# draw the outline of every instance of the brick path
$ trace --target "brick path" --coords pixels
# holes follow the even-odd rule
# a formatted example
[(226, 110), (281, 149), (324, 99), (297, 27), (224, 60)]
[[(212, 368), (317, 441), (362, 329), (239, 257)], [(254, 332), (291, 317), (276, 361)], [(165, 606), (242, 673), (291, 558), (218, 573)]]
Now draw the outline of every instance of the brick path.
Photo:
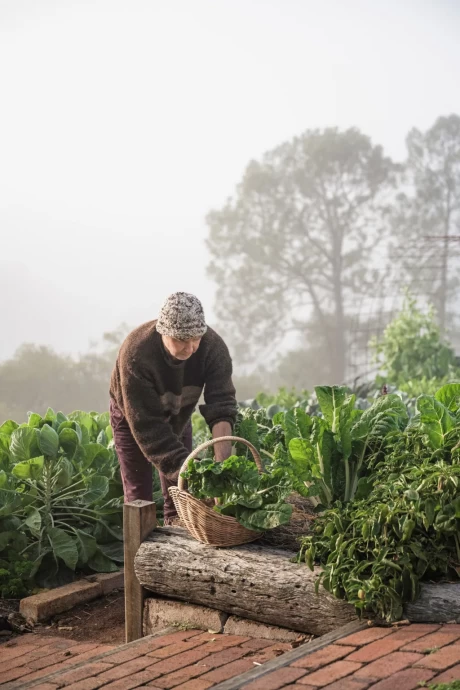
[(245, 672), (292, 649), (293, 645), (232, 635), (218, 635), (196, 631), (177, 631), (156, 636), (152, 635), (136, 642), (118, 647), (108, 645), (82, 644), (60, 638), (35, 635), (25, 635), (0, 646), (0, 690), (31, 688), (38, 690), (93, 690), (102, 687), (106, 690), (129, 690), (147, 685), (151, 689), (204, 690), (221, 682)]
[(311, 643), (290, 651), (291, 645), (230, 635), (215, 635), (198, 631), (179, 631), (147, 638), (116, 648), (105, 645), (82, 644), (56, 638), (27, 635), (0, 646), (0, 690), (28, 689), (41, 690), (97, 690), (134, 690), (141, 687), (160, 690), (206, 690), (211, 687), (217, 690), (289, 690), (369, 690), (417, 690), (422, 682), (439, 683), (460, 680), (460, 625), (415, 624), (396, 628), (366, 628), (350, 633), (346, 631), (359, 626), (352, 624)]

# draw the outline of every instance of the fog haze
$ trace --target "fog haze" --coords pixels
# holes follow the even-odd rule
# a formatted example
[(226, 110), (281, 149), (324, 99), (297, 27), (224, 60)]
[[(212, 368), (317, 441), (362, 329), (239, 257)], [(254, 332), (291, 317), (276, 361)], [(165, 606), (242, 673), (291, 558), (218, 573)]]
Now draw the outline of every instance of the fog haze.
[(0, 285), (3, 312), (0, 345), (0, 359), (8, 358), (22, 342), (47, 343), (61, 352), (76, 353), (85, 350), (90, 342), (124, 321), (133, 326), (154, 316), (168, 293), (184, 289), (202, 297), (210, 322), (213, 318), (214, 283), (207, 279), (206, 214), (232, 194), (250, 160), (309, 128), (335, 126), (360, 128), (397, 160), (404, 157), (404, 138), (411, 127), (427, 128), (442, 113), (460, 112), (459, 4), (452, 2), (305, 0), (100, 0), (87, 2), (80, 0), (0, 0), (0, 230), (1, 234)]

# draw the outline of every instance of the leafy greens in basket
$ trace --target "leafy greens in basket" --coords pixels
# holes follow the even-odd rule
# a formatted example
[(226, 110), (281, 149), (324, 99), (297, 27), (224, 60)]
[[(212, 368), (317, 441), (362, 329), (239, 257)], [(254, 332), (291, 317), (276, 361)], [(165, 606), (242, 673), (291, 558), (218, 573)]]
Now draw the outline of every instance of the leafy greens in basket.
[(182, 475), (187, 481), (189, 493), (197, 499), (220, 499), (213, 509), (222, 514), (234, 517), (245, 527), (257, 531), (264, 531), (288, 523), (292, 513), (292, 506), (284, 501), (293, 490), (292, 481), (281, 468), (260, 474), (253, 461), (242, 457), (232, 456), (223, 462), (216, 462), (211, 459), (204, 459), (200, 461), (190, 460), (186, 470)]

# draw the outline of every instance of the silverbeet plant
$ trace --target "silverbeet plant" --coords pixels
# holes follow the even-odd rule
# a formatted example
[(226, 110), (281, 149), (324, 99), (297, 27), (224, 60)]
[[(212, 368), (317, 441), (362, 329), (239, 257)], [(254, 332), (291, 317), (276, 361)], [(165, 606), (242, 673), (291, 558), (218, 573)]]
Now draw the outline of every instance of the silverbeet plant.
[(245, 527), (257, 531), (264, 531), (289, 522), (292, 512), (292, 506), (284, 501), (292, 491), (292, 483), (288, 475), (281, 469), (259, 473), (253, 461), (243, 457), (232, 456), (221, 463), (208, 458), (198, 461), (190, 460), (186, 470), (182, 475), (187, 480), (189, 493), (199, 499), (219, 499), (213, 510), (221, 514), (234, 517)]
[(50, 587), (71, 580), (75, 570), (106, 572), (115, 571), (123, 560), (122, 539), (122, 489), (108, 416), (78, 411), (66, 416), (49, 409), (44, 417), (31, 413), (27, 423), (19, 425), (10, 420), (0, 426), (0, 567), (11, 560), (24, 559), (32, 565), (30, 575), (39, 586)]
[(328, 591), (352, 604), (360, 611), (372, 611), (389, 622), (403, 616), (404, 604), (418, 598), (421, 580), (456, 579), (460, 573), (460, 384), (449, 384), (440, 389), (435, 396), (421, 395), (417, 402), (417, 414), (405, 430), (387, 435), (368, 460), (370, 491), (365, 498), (344, 504), (337, 502), (316, 519), (313, 535), (303, 538), (299, 559), (304, 560), (312, 570), (316, 562), (323, 567), (318, 582)]
[(399, 396), (393, 394), (380, 397), (364, 411), (355, 407), (356, 397), (344, 387), (335, 387), (322, 386), (315, 389), (322, 417), (309, 417), (302, 408), (296, 408), (279, 419), (285, 430), (286, 444), (290, 455), (306, 476), (309, 495), (316, 498), (321, 508), (330, 507), (337, 499), (346, 503), (358, 496), (364, 496), (370, 489), (367, 478), (367, 459), (379, 448), (388, 436), (403, 430), (408, 422), (407, 409)]

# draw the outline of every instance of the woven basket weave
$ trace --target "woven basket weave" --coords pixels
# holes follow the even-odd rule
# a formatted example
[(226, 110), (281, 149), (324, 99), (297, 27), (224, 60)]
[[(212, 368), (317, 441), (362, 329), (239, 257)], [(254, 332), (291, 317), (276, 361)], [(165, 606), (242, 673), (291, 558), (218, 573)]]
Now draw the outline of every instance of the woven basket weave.
[(209, 545), (219, 547), (227, 547), (252, 542), (259, 538), (264, 533), (244, 528), (234, 517), (221, 515), (185, 491), (185, 481), (181, 474), (185, 470), (190, 459), (194, 459), (202, 451), (218, 442), (231, 441), (244, 443), (250, 449), (259, 472), (263, 470), (259, 453), (253, 445), (244, 439), (232, 436), (225, 436), (208, 441), (198, 446), (188, 457), (181, 468), (177, 487), (170, 487), (169, 491), (174, 503), (180, 519), (193, 537), (200, 542)]

